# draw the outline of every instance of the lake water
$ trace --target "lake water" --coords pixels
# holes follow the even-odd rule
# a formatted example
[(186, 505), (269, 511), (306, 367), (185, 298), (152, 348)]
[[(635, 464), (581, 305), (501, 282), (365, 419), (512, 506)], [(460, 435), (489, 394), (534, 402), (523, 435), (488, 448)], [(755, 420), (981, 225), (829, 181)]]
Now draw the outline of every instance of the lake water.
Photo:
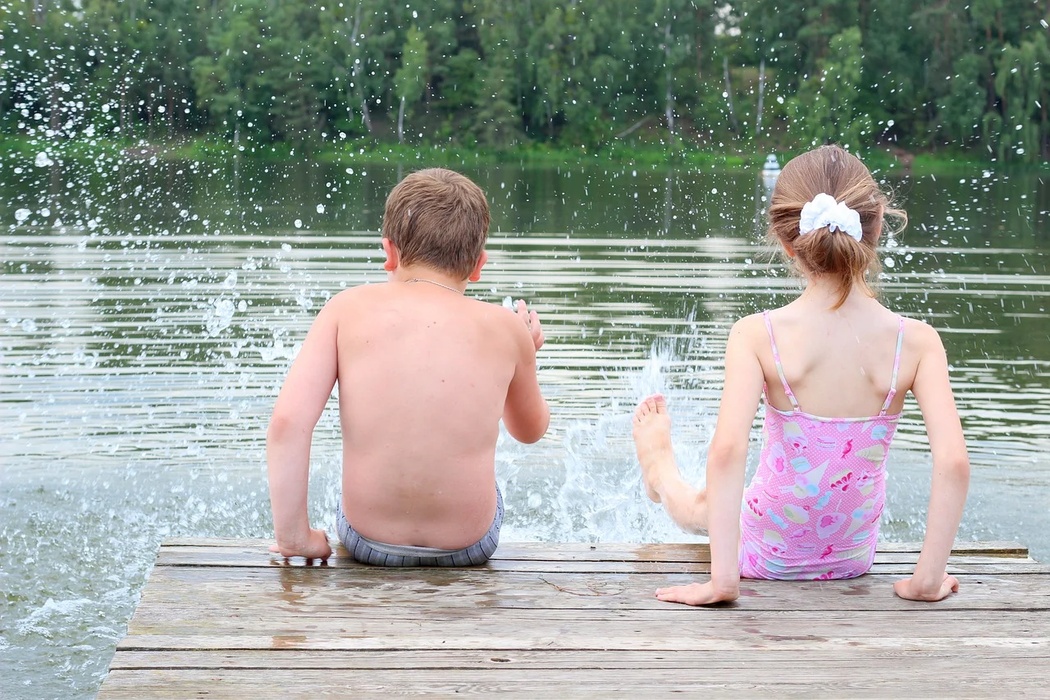
[[(402, 174), (423, 165), (371, 166), (156, 163), (116, 158), (62, 167), (8, 159), (0, 163), (0, 505), (0, 693), (5, 697), (89, 697), (96, 691), (133, 610), (161, 539), (170, 536), (271, 536), (264, 461), (265, 430), (272, 401), (313, 316), (329, 296), (343, 287), (384, 280), (378, 231), (385, 195)], [(756, 171), (688, 171), (649, 166), (462, 167), (485, 188), (494, 209), (489, 264), (468, 293), (497, 304), (508, 296), (527, 299), (542, 316), (548, 339), (540, 354), (540, 379), (554, 411), (549, 436), (534, 446), (502, 441), (496, 470), (508, 504), (504, 540), (603, 541), (689, 541), (643, 493), (630, 441), (630, 411), (641, 396), (659, 388), (669, 395), (675, 417), (675, 445), (685, 472), (699, 481), (715, 416), (725, 335), (736, 317), (786, 302), (799, 288), (762, 241), (758, 220), (764, 202)], [(1038, 559), (1050, 560), (1050, 184), (1037, 174), (1006, 176), (978, 171), (962, 175), (890, 179), (912, 219), (908, 232), (885, 248), (886, 274), (881, 286), (887, 305), (935, 325), (945, 340), (973, 464), (973, 486), (959, 539), (1006, 539), (1026, 543)], [(920, 416), (911, 401), (889, 461), (890, 487), (882, 535), (889, 540), (921, 540), (930, 468)], [(332, 529), (339, 465), (336, 417), (329, 409), (316, 432), (311, 487), (312, 518)]]

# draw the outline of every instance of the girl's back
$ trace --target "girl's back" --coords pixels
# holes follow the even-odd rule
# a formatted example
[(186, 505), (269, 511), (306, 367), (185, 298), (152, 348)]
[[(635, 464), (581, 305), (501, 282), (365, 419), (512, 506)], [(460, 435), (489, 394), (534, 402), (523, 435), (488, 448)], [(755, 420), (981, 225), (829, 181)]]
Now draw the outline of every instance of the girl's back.
[[(829, 418), (852, 418), (878, 415), (891, 388), (901, 318), (866, 295), (852, 294), (840, 308), (832, 310), (824, 300), (809, 298), (806, 293), (789, 305), (769, 312), (769, 321), (779, 354), (784, 377), (800, 409), (807, 414)], [(761, 316), (756, 316), (749, 328), (765, 380), (767, 402), (779, 410), (789, 411), (794, 408), (779, 376), (768, 331)], [(922, 323), (905, 320), (894, 395), (887, 410), (891, 414), (898, 414), (915, 375), (918, 357), (913, 339)]]
[[(764, 442), (756, 473), (744, 494), (741, 522), (740, 573), (744, 577), (791, 579), (849, 578), (866, 573), (873, 561), (885, 498), (885, 462), (897, 425), (897, 412), (889, 413), (896, 400), (905, 321), (858, 291), (832, 312), (825, 303), (814, 305), (814, 288), (789, 307), (748, 319), (748, 329), (763, 374), (767, 407), (763, 432)], [(774, 391), (785, 404), (780, 408), (769, 398)], [(872, 322), (860, 324), (861, 313)], [(761, 332), (754, 329), (760, 318)]]

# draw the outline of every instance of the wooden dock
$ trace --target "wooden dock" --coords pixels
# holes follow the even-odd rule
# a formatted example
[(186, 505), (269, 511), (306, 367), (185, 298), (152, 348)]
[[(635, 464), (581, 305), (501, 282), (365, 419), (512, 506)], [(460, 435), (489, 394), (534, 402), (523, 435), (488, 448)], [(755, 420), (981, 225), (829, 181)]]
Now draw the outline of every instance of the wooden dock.
[(532, 698), (693, 695), (700, 697), (1050, 697), (1050, 567), (1033, 561), (1021, 545), (987, 543), (961, 544), (952, 557), (949, 569), (961, 579), (961, 592), (935, 605), (894, 598), (891, 582), (910, 573), (918, 553), (915, 545), (881, 546), (872, 573), (854, 580), (798, 583), (742, 581), (742, 598), (732, 605), (698, 609), (655, 601), (654, 588), (692, 580), (710, 571), (707, 545), (543, 544), (503, 543), (488, 565), (470, 569), (384, 569), (355, 564), (341, 548), (325, 566), (291, 565), (270, 553), (262, 540), (180, 540), (165, 541), (125, 638), (118, 647), (99, 698), (258, 698), (330, 695), (354, 697), (425, 694), (515, 695)]

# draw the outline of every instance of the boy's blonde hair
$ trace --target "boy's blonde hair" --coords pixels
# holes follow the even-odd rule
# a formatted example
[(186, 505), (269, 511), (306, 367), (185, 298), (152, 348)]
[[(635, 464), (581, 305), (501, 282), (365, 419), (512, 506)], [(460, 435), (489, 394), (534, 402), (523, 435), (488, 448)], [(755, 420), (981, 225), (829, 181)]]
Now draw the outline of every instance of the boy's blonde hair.
[(396, 245), (402, 265), (421, 264), (467, 279), (474, 269), (483, 251), (490, 222), (489, 208), (483, 191), (467, 177), (448, 169), (434, 168), (411, 173), (395, 186), (386, 200), (382, 235)]
[[(839, 294), (835, 309), (843, 304), (856, 283), (871, 296), (875, 295), (871, 282), (882, 269), (876, 249), (886, 220), (896, 220), (898, 232), (908, 223), (905, 211), (893, 207), (888, 196), (879, 187), (864, 164), (855, 156), (836, 145), (826, 145), (796, 157), (787, 163), (778, 176), (771, 198), (769, 210), (769, 236), (776, 241), (788, 245), (795, 251), (797, 264), (812, 275), (829, 278), (836, 283)], [(842, 202), (859, 214), (862, 228), (862, 239), (858, 241), (847, 234), (824, 227), (800, 236), (799, 224), (802, 208), (821, 192), (830, 195), (838, 202)]]

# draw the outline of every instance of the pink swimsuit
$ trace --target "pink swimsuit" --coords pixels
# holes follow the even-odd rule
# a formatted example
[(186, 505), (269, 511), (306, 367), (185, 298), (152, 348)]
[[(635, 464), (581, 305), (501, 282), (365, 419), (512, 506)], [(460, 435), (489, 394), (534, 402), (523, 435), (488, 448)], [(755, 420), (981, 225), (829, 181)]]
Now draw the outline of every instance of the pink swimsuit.
[(885, 501), (885, 467), (887, 452), (895, 432), (899, 415), (886, 415), (895, 393), (903, 338), (904, 318), (900, 320), (890, 388), (879, 415), (867, 418), (824, 418), (803, 412), (786, 380), (767, 311), (763, 314), (770, 340), (776, 368), (793, 411), (779, 411), (766, 401), (764, 444), (755, 476), (744, 493), (741, 522), (740, 573), (744, 578), (809, 580), (851, 578), (866, 573), (873, 563), (880, 521)]

